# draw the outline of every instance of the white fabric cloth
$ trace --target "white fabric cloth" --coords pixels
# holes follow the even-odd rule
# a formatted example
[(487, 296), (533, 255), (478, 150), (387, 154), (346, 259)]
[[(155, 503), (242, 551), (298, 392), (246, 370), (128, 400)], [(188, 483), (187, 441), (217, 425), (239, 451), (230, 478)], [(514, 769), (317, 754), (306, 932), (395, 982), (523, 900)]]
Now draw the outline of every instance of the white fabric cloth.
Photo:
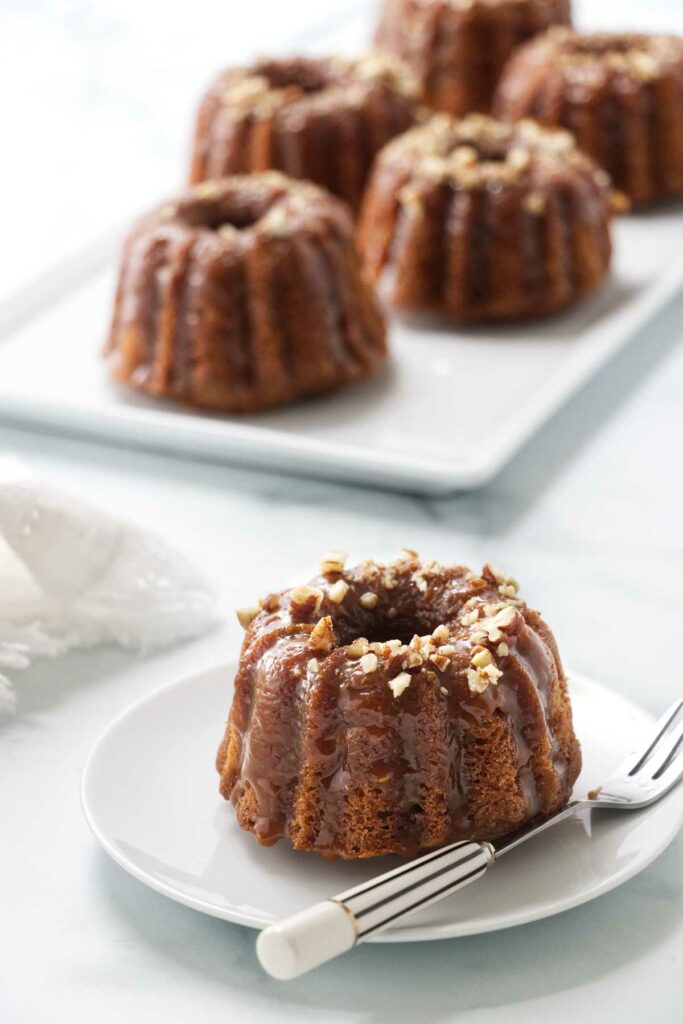
[(185, 558), (152, 533), (124, 521), (28, 476), (16, 462), (0, 460), (0, 714), (13, 710), (16, 700), (7, 672), (27, 667), (34, 657), (55, 657), (71, 649), (116, 644), (142, 653), (203, 634), (218, 623), (218, 603), (215, 589)]

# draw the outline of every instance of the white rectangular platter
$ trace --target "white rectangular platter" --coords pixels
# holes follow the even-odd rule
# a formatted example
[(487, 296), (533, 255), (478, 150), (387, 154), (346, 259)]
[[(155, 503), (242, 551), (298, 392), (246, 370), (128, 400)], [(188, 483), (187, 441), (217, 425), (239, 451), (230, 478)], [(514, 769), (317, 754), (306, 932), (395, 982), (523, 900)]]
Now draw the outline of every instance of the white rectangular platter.
[(658, 212), (623, 218), (616, 225), (616, 253), (612, 277), (597, 294), (570, 312), (537, 323), (474, 330), (429, 328), (392, 320), (390, 330), (393, 357), (389, 369), (379, 377), (338, 394), (259, 415), (235, 417), (200, 413), (135, 394), (108, 381), (100, 355), (109, 317), (116, 270), (115, 252), (107, 269), (94, 275), (0, 341), (0, 418), (134, 446), (161, 449), (174, 454), (434, 494), (478, 487), (490, 481), (532, 434), (613, 355), (627, 343), (648, 344), (642, 327), (683, 286), (683, 207)]
[[(489, 482), (522, 446), (601, 367), (626, 344), (648, 344), (642, 328), (683, 286), (683, 203), (659, 212), (620, 219), (615, 228), (616, 252), (612, 277), (592, 299), (570, 312), (537, 324), (472, 330), (427, 330), (392, 321), (390, 331), (393, 359), (383, 376), (337, 395), (256, 416), (234, 417), (203, 414), (127, 392), (108, 381), (100, 356), (111, 306), (118, 251), (112, 236), (89, 246), (0, 304), (0, 420), (137, 447), (160, 449), (176, 455), (314, 475), (429, 494), (474, 488)], [(282, 52), (359, 52), (367, 45), (376, 13), (374, 0), (348, 0), (343, 6), (332, 4), (296, 38), (282, 39)], [(588, 29), (623, 18), (623, 0), (604, 0), (599, 9), (587, 0), (576, 0), (579, 23)], [(668, 25), (674, 16), (669, 6), (661, 12), (653, 1), (646, 12), (628, 9), (628, 18), (646, 26), (659, 14)]]

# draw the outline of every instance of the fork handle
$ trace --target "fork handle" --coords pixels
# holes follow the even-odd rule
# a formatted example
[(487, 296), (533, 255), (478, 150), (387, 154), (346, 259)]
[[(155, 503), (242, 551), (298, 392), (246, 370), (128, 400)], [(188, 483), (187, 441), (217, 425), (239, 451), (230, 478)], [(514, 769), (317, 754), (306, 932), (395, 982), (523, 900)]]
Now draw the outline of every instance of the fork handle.
[(459, 842), (430, 853), (266, 928), (257, 939), (257, 954), (264, 969), (274, 977), (283, 980), (292, 979), (349, 950), (372, 935), (462, 888), (481, 877), (494, 859), (494, 848), (488, 843)]

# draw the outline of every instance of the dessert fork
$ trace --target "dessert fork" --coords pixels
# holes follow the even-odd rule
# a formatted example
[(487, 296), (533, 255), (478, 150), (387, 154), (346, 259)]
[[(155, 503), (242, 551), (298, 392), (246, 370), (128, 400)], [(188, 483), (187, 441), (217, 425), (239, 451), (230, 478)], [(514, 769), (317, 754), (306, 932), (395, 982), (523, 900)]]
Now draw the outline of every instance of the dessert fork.
[(495, 861), (531, 838), (585, 809), (636, 810), (656, 803), (683, 778), (683, 702), (682, 697), (660, 719), (643, 747), (626, 758), (604, 784), (589, 794), (587, 799), (573, 801), (550, 818), (495, 842), (461, 841), (433, 851), (264, 929), (257, 938), (257, 953), (264, 970), (281, 981), (294, 978), (343, 953), (389, 926), (443, 899), (480, 878)]

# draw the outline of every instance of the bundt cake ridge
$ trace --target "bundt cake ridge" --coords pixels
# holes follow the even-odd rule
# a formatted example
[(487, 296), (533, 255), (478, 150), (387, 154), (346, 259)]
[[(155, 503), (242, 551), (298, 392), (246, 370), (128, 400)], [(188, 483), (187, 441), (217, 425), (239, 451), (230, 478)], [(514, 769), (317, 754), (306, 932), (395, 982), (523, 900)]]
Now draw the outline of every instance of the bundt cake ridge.
[(371, 54), (352, 60), (338, 57), (259, 61), (250, 67), (230, 69), (218, 76), (201, 103), (198, 113), (190, 181), (277, 168), (293, 177), (311, 179), (357, 207), (373, 157), (385, 142), (414, 123), (418, 112), (416, 81), (402, 61), (388, 55)]
[(269, 595), (258, 606), (238, 613), (246, 632), (226, 734), (218, 755), (222, 794), (233, 802), (240, 825), (267, 845), (286, 835), (295, 847), (343, 857), (363, 857), (393, 852), (404, 854), (460, 838), (493, 839), (561, 806), (568, 798), (580, 766), (580, 752), (573, 733), (566, 684), (555, 642), (547, 626), (518, 596), (517, 581), (486, 566), (480, 575), (460, 567), (422, 561), (408, 550), (391, 565), (368, 562), (347, 571), (339, 551), (325, 557), (320, 575), (308, 585)]
[(463, 321), (540, 316), (565, 306), (594, 289), (607, 273), (611, 257), (609, 226), (614, 204), (608, 176), (578, 149), (569, 132), (545, 130), (529, 119), (510, 125), (476, 113), (459, 120), (442, 113), (387, 144), (376, 160), (361, 213), (358, 238), (366, 275), (390, 303), (405, 310), (442, 313)]
[(380, 51), (398, 55), (411, 67), (419, 82), (423, 101), (430, 107), (460, 116), (473, 111), (488, 112), (500, 73), (507, 59), (519, 45), (551, 26), (570, 23), (570, 0), (384, 0), (374, 43)]
[(154, 396), (169, 396), (197, 406), (241, 412), (260, 409), (338, 388), (373, 373), (386, 358), (385, 325), (374, 297), (362, 280), (347, 206), (318, 187), (271, 172), (203, 182), (152, 212), (134, 227), (125, 246), (106, 357), (114, 377)]
[(575, 135), (578, 145), (608, 172), (616, 188), (624, 192), (636, 207), (683, 194), (683, 38), (659, 35), (601, 33), (582, 35), (567, 29), (554, 29), (523, 46), (511, 60), (500, 81), (494, 105), (497, 114), (510, 122), (530, 115), (549, 127), (565, 126)]

